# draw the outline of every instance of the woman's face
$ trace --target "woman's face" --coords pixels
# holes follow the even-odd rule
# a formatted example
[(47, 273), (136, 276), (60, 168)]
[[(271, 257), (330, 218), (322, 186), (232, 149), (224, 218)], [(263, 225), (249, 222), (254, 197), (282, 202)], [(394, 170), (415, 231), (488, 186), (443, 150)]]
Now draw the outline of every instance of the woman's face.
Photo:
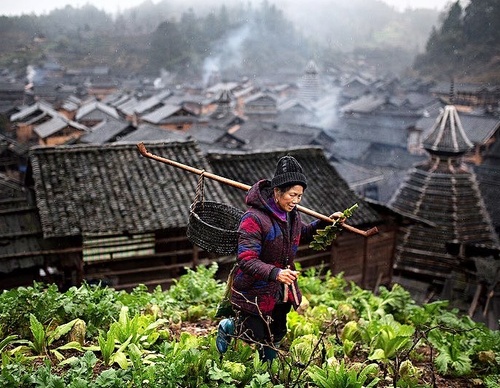
[(295, 185), (291, 187), (286, 191), (281, 191), (277, 188), (274, 189), (275, 199), (276, 197), (276, 202), (279, 208), (287, 212), (292, 211), (295, 207), (301, 201), (304, 190), (301, 185)]

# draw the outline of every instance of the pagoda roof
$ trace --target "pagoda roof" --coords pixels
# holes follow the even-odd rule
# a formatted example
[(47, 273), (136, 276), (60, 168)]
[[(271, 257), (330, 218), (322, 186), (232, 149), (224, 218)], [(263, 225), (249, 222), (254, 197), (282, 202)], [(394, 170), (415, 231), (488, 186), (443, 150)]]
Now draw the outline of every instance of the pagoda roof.
[(451, 105), (446, 105), (437, 118), (430, 132), (423, 141), (423, 147), (429, 152), (442, 153), (463, 154), (470, 150), (473, 146), (464, 130), (459, 116), (455, 106)]

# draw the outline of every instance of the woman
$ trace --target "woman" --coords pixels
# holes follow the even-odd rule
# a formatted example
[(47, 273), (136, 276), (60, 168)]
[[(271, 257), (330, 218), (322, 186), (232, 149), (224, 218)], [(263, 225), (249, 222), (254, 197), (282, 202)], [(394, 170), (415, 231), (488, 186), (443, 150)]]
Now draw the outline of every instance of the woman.
[[(296, 159), (291, 156), (284, 156), (278, 161), (273, 180), (262, 180), (253, 185), (246, 195), (246, 203), (249, 207), (240, 222), (239, 231), (237, 266), (234, 275), (231, 293), (231, 302), (237, 314), (237, 326), (238, 336), (246, 341), (259, 344), (261, 360), (273, 360), (276, 356), (276, 349), (287, 332), (286, 317), (291, 308), (297, 309), (303, 299), (297, 282), (299, 274), (295, 269), (295, 259), (299, 244), (311, 241), (317, 229), (326, 227), (327, 222), (317, 220), (308, 225), (302, 223), (297, 207), (307, 186), (307, 180), (302, 168)], [(219, 351), (223, 354), (227, 349), (227, 345), (235, 329), (233, 319), (224, 319), (219, 325), (217, 344)], [(331, 216), (339, 217), (344, 215), (338, 211)]]

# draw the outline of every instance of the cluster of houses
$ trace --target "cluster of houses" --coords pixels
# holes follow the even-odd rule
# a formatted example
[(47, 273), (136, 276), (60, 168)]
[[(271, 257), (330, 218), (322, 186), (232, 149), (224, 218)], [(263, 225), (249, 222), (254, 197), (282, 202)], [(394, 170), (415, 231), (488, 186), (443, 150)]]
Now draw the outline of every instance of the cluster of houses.
[[(445, 83), (441, 84), (331, 71), (324, 75), (312, 61), (296, 79), (261, 83), (249, 79), (227, 82), (216, 80), (206, 86), (142, 84), (131, 85), (130, 81), (110, 82), (103, 70), (81, 84), (70, 86), (24, 85), (17, 89), (14, 83), (0, 84), (0, 287), (5, 289), (38, 281), (56, 282), (63, 288), (83, 282), (103, 282), (118, 289), (132, 290), (138, 283), (166, 287), (187, 268), (217, 260), (222, 272), (230, 267), (235, 257), (217, 255), (194, 245), (186, 235), (190, 209), (199, 188), (200, 176), (142, 156), (136, 146), (142, 142), (152, 154), (247, 184), (272, 176), (277, 159), (284, 154), (294, 155), (304, 167), (310, 182), (302, 205), (325, 215), (359, 204), (348, 223), (363, 231), (375, 227), (379, 232), (369, 238), (344, 229), (326, 251), (316, 251), (305, 245), (298, 252), (302, 267), (316, 267), (338, 273), (368, 289), (399, 282), (409, 289), (419, 302), (448, 297), (473, 317), (497, 326), (500, 270), (499, 250), (500, 212), (496, 203), (500, 189), (499, 101), (500, 87)], [(203, 177), (205, 200), (220, 202), (244, 210), (244, 191)]]

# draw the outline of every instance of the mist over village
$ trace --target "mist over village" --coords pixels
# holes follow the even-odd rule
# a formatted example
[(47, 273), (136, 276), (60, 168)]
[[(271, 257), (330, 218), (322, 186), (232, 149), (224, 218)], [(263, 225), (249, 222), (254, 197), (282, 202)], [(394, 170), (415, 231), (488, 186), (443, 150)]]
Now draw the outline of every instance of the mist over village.
[[(245, 198), (249, 187), (261, 179), (272, 179), (278, 159), (291, 154), (303, 168), (309, 182), (304, 192), (302, 220), (308, 223), (339, 211), (349, 215), (327, 246), (299, 245), (296, 260), (302, 273), (314, 273), (327, 284), (331, 276), (382, 299), (386, 292), (404, 292), (412, 306), (445, 306), (498, 337), (500, 310), (500, 209), (497, 202), (500, 194), (500, 3), (490, 0), (453, 1), (442, 11), (422, 8), (399, 11), (380, 1), (318, 1), (305, 8), (303, 2), (208, 2), (204, 4), (163, 0), (121, 10), (112, 15), (89, 4), (76, 8), (70, 5), (39, 15), (0, 16), (0, 306), (0, 351), (15, 357), (16, 326), (35, 322), (28, 315), (14, 322), (9, 293), (25, 289), (65, 294), (84, 288), (116, 291), (116, 305), (126, 305), (124, 295), (145, 292), (159, 299), (143, 306), (126, 307), (140, 316), (153, 305), (162, 306), (168, 339), (177, 335), (167, 314), (174, 301), (160, 298), (182, 286), (184, 277), (215, 267), (211, 283), (224, 285), (236, 260), (235, 243), (228, 250), (197, 235), (203, 205), (228, 206), (221, 217), (236, 217), (236, 225), (219, 218), (216, 233), (233, 232), (247, 205)], [(436, 371), (426, 357), (414, 380), (405, 380), (400, 368), (401, 354), (374, 358), (371, 348), (366, 355), (391, 378), (368, 377), (374, 386), (468, 387), (476, 376), (482, 387), (495, 387), (500, 375), (499, 343), (466, 355), (472, 366), (461, 371), (452, 363)], [(110, 346), (126, 355), (97, 361), (94, 365), (124, 371), (123, 380), (132, 366), (145, 373), (129, 349), (116, 339)], [(270, 367), (268, 385), (248, 385), (255, 377), (229, 377), (224, 386), (295, 386)], [(198, 319), (214, 318), (208, 312), (195, 319), (184, 306), (181, 319), (211, 337), (215, 323), (200, 328)], [(46, 346), (45, 352), (67, 386), (72, 379), (62, 371), (69, 366)], [(212, 372), (205, 377), (171, 386), (220, 386)], [(304, 362), (304, 374), (293, 375), (295, 380), (323, 386)], [(340, 336), (344, 361), (364, 346), (346, 349), (345, 337)], [(417, 363), (409, 354), (419, 347), (408, 339), (403, 359)], [(339, 328), (355, 316), (333, 314)], [(73, 351), (80, 358), (93, 329)], [(492, 360), (477, 362), (479, 352), (495, 352)], [(153, 386), (170, 386), (158, 376)], [(210, 306), (210, 296), (196, 306)], [(303, 291), (313, 306), (316, 299)], [(396, 304), (390, 314), (398, 319)], [(408, 319), (400, 324), (417, 325)]]

